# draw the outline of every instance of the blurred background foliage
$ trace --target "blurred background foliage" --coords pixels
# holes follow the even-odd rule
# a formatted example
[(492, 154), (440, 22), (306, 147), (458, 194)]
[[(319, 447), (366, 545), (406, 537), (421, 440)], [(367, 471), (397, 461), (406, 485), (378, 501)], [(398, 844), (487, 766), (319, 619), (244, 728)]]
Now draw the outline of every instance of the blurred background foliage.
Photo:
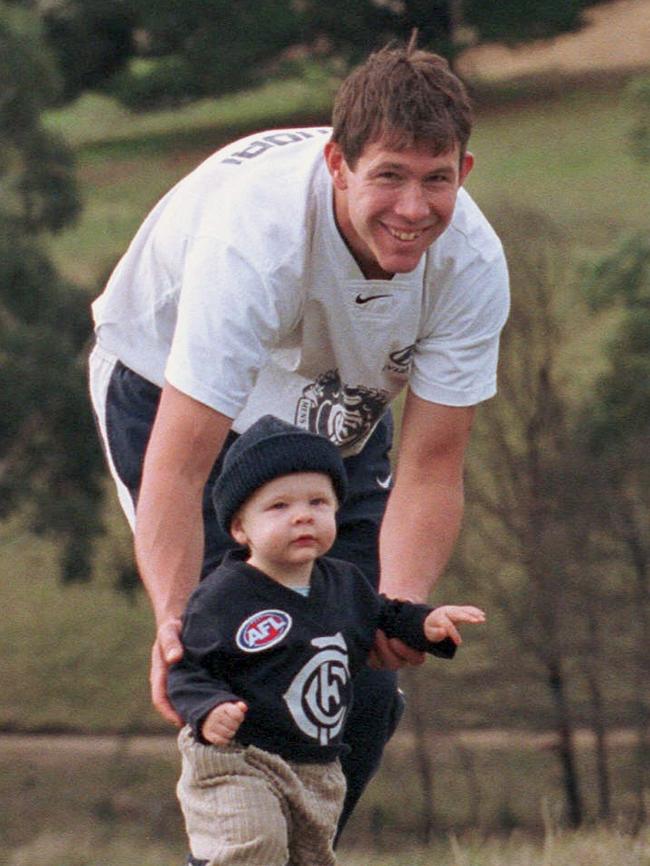
[(96, 445), (91, 444), (91, 426), (86, 405), (79, 354), (88, 337), (87, 315), (77, 292), (58, 275), (43, 246), (43, 236), (60, 232), (77, 218), (81, 208), (80, 191), (75, 177), (73, 153), (63, 140), (43, 126), (41, 114), (61, 97), (61, 77), (53, 52), (45, 45), (42, 22), (33, 13), (20, 7), (3, 4), (0, 8), (0, 358), (0, 514), (5, 518), (19, 508), (27, 512), (31, 529), (38, 533), (55, 532), (63, 541), (61, 569), (66, 581), (89, 577), (92, 540), (99, 530), (100, 468)]
[(11, 0), (12, 4), (33, 10), (43, 24), (46, 42), (56, 56), (63, 81), (62, 98), (71, 99), (88, 88), (112, 93), (131, 107), (144, 109), (238, 90), (263, 82), (292, 58), (314, 54), (355, 61), (390, 39), (408, 39), (414, 27), (420, 32), (420, 43), (452, 59), (466, 45), (487, 41), (515, 44), (577, 30), (584, 24), (583, 12), (599, 0), (503, 0), (495, 5), (473, 0), (333, 0), (325, 4), (312, 0), (200, 0), (46, 0)]

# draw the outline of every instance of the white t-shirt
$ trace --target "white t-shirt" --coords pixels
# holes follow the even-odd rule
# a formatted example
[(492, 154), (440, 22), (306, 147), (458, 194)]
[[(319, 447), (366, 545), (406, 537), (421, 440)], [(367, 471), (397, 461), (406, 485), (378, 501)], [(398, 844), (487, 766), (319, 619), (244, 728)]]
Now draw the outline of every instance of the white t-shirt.
[(233, 429), (240, 433), (266, 412), (329, 437), (347, 454), (359, 452), (389, 403), (407, 383), (419, 398), (452, 406), (472, 405), (495, 394), (499, 334), (508, 312), (508, 277), (501, 242), (467, 192), (460, 189), (452, 223), (432, 245), (413, 272), (384, 280), (366, 280), (335, 226), (331, 181), (322, 152), (331, 132), (326, 127), (275, 131), (250, 136), (215, 153), (168, 192), (146, 219), (93, 308), (99, 343), (127, 366), (161, 387), (166, 379), (178, 389), (233, 419)]

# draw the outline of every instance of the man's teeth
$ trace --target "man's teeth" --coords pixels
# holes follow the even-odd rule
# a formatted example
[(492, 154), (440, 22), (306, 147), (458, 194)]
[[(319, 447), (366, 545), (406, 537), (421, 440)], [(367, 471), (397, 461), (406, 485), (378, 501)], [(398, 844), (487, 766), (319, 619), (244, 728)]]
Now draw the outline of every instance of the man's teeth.
[(393, 237), (403, 241), (412, 241), (418, 238), (422, 233), (421, 231), (413, 232), (409, 232), (399, 231), (389, 227), (389, 231)]

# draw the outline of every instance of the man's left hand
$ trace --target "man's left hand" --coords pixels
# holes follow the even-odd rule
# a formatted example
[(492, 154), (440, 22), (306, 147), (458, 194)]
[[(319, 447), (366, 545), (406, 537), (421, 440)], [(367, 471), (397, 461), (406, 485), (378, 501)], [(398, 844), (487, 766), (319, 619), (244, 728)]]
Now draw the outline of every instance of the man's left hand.
[(377, 630), (375, 639), (375, 643), (370, 653), (368, 661), (369, 666), (374, 669), (395, 670), (408, 666), (420, 666), (425, 660), (425, 654), (408, 646), (397, 638), (388, 638), (383, 631)]

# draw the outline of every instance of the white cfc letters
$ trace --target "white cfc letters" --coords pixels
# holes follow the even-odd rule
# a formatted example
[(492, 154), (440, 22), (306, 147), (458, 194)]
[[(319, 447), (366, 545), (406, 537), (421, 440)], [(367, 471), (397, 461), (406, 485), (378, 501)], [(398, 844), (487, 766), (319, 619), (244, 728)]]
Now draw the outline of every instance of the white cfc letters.
[(319, 745), (326, 745), (337, 736), (343, 725), (349, 700), (350, 677), (347, 645), (341, 633), (331, 636), (315, 638), (310, 642), (320, 650), (307, 662), (296, 676), (283, 697), (296, 724), (308, 736), (319, 741)]

